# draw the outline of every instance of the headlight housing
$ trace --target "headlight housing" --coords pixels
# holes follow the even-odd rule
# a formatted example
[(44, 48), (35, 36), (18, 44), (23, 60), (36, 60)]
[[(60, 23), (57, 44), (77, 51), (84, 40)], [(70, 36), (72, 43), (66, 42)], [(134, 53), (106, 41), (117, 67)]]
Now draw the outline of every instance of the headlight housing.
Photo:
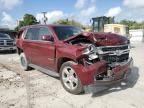
[(88, 45), (86, 49), (85, 50), (84, 49), (82, 53), (87, 55), (93, 53), (95, 49), (95, 46), (93, 45)]
[(88, 55), (88, 59), (91, 60), (98, 58), (98, 54), (97, 56), (96, 51), (97, 50), (95, 46), (93, 45), (88, 45), (88, 46), (85, 50), (84, 49), (82, 53), (85, 55)]

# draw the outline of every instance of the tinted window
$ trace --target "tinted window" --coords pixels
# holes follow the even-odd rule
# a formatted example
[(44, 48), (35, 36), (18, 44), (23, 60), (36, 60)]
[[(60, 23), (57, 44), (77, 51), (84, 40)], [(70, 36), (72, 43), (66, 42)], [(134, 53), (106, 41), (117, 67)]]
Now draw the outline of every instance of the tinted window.
[(94, 32), (98, 32), (98, 22), (97, 19), (94, 23)]
[(33, 40), (38, 40), (39, 38), (39, 28), (29, 28), (26, 35), (26, 39)]
[(10, 36), (7, 34), (0, 33), (0, 38), (3, 39), (10, 39)]
[(63, 26), (65, 27), (61, 26), (56, 26), (58, 27), (54, 27), (54, 31), (55, 31), (57, 35), (60, 40), (63, 40), (74, 35), (76, 35), (82, 32), (83, 30), (81, 28), (72, 26)]
[(53, 37), (51, 33), (49, 31), (47, 27), (41, 27), (39, 30), (39, 40), (41, 40), (41, 37), (46, 35), (49, 36)]
[(45, 35), (52, 36), (52, 35), (49, 31), (47, 27), (38, 27), (34, 28), (29, 28), (26, 35), (26, 39), (33, 40), (41, 40), (41, 37)]

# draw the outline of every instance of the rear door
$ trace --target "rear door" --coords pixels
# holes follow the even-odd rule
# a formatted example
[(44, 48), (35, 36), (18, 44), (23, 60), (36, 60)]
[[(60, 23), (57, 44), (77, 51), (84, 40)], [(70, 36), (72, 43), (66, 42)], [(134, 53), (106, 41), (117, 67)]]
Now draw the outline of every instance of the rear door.
[(39, 28), (35, 27), (31, 27), (33, 28), (28, 28), (26, 31), (25, 36), (23, 36), (24, 39), (22, 45), (24, 52), (29, 62), (30, 63), (31, 63), (35, 64), (35, 60), (37, 56), (37, 43), (39, 36), (38, 38), (39, 34), (38, 36), (39, 30)]

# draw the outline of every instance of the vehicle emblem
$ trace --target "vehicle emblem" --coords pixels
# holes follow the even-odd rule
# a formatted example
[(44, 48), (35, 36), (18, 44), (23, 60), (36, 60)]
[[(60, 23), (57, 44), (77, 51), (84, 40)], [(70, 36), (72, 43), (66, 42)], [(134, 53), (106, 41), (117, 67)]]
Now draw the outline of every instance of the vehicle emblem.
[(115, 52), (117, 56), (119, 56), (123, 53), (119, 50), (116, 50)]

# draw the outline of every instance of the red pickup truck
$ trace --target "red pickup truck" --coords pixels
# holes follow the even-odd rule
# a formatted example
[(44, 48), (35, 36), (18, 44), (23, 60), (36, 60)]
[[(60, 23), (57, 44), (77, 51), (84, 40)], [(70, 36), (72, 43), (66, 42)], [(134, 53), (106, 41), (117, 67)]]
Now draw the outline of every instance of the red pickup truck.
[(128, 73), (131, 68), (132, 61), (133, 61), (131, 57), (129, 57), (129, 40), (122, 36), (116, 34), (108, 33), (94, 33), (84, 32), (81, 28), (73, 26), (59, 25), (31, 25), (33, 26), (22, 27), (19, 31), (16, 42), (18, 54), (20, 55), (20, 59), (21, 65), (24, 70), (28, 70), (32, 67), (45, 73), (52, 76), (59, 77), (64, 88), (69, 92), (73, 94), (78, 94), (84, 91), (91, 89), (95, 86), (100, 84), (101, 85), (108, 85), (118, 81), (122, 80), (127, 73)]

